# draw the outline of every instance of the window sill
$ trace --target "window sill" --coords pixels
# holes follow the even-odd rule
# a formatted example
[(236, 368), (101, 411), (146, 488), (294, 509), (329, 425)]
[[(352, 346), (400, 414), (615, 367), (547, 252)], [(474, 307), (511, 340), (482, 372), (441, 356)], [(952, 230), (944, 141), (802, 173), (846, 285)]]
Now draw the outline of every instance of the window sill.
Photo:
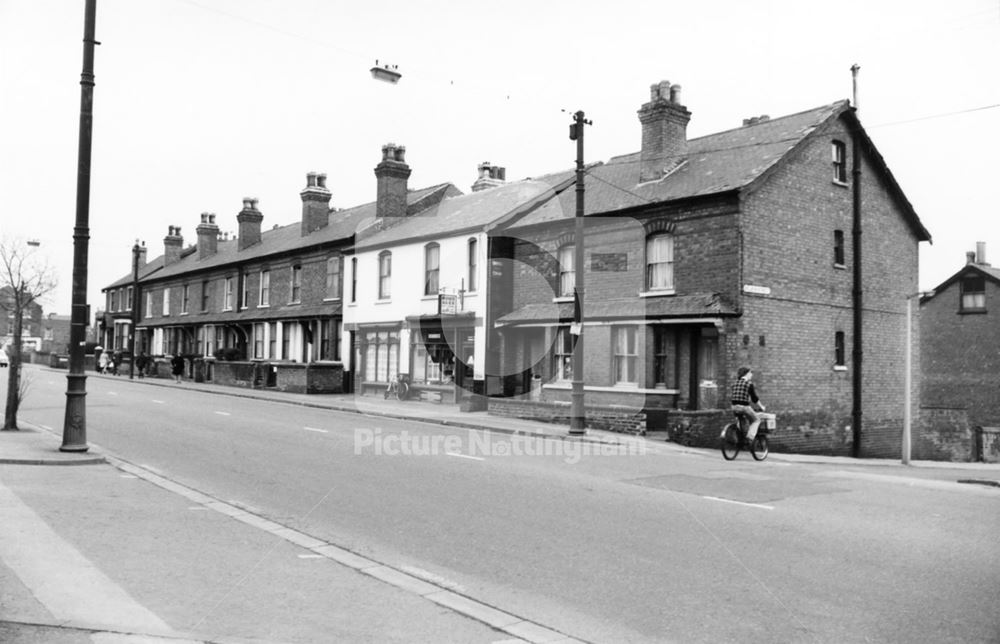
[(845, 264), (838, 263), (834, 263), (833, 266), (834, 269), (842, 270), (846, 270), (846, 268), (847, 268)]
[(656, 290), (639, 292), (638, 296), (641, 298), (656, 297), (670, 296), (674, 296), (677, 292), (673, 289), (664, 289), (660, 290)]
[(433, 295), (429, 294), (425, 294), (421, 296), (421, 301), (435, 301), (438, 299), (438, 295), (434, 294)]
[(836, 365), (833, 367), (833, 371), (838, 372), (844, 372), (848, 371), (848, 367), (845, 365)]
[(988, 312), (986, 308), (978, 308), (974, 309), (960, 309), (958, 312), (959, 315), (966, 315), (985, 314)]
[(560, 296), (558, 297), (554, 297), (552, 300), (553, 303), (571, 303), (575, 301), (574, 296)]
[(260, 304), (256, 306), (258, 309), (265, 308), (269, 308), (269, 304)]
[(324, 298), (323, 301), (326, 302), (337, 302), (341, 301), (341, 297), (330, 297), (328, 298)]
[(390, 304), (392, 303), (391, 299), (379, 299), (381, 300), (377, 300), (373, 303), (376, 305), (385, 305)]
[(850, 184), (848, 182), (844, 182), (834, 179), (830, 182), (834, 185), (845, 188), (848, 188)]

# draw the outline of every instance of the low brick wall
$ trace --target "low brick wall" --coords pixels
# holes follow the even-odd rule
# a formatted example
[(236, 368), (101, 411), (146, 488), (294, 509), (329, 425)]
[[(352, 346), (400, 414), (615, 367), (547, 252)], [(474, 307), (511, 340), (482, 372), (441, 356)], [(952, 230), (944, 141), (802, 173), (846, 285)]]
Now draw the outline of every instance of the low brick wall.
[(919, 418), (912, 425), (911, 454), (913, 459), (964, 462), (978, 460), (975, 432), (970, 424), (967, 410), (962, 408), (922, 407), (919, 411)]
[(214, 380), (215, 384), (248, 388), (260, 387), (264, 381), (263, 368), (270, 366), (262, 363), (239, 361), (216, 361), (214, 368)]
[(983, 462), (992, 463), (1000, 463), (1000, 427), (976, 427), (977, 439), (977, 443), (978, 459)]
[(293, 393), (318, 394), (343, 393), (344, 373), (342, 364), (336, 363), (279, 363), (270, 365), (275, 373), (275, 380), (274, 385), (278, 390)]
[[(498, 416), (525, 419), (564, 425), (568, 426), (570, 422), (571, 404), (563, 402), (547, 402), (531, 401), (508, 398), (489, 398), (487, 405), (488, 413)], [(641, 409), (615, 406), (593, 406), (588, 405), (585, 410), (587, 427), (629, 434), (645, 435), (647, 427), (646, 412)]]

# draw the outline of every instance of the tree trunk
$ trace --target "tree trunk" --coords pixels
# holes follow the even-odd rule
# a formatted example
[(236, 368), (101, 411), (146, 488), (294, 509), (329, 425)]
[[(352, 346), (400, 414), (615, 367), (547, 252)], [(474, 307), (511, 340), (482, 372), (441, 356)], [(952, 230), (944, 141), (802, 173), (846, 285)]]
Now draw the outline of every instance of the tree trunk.
[(13, 345), (8, 366), (8, 386), (4, 420), (3, 431), (11, 431), (18, 430), (17, 421), (17, 413), (20, 402), (20, 378), (22, 331), (23, 308), (19, 299), (15, 293), (14, 312), (14, 322)]

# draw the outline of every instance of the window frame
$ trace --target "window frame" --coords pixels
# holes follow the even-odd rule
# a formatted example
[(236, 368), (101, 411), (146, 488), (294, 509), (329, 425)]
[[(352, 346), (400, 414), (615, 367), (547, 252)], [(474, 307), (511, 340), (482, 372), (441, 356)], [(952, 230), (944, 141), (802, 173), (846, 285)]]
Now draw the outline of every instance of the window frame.
[(257, 308), (269, 307), (270, 291), (270, 269), (261, 269), (259, 273), (258, 298)]
[(833, 178), (834, 183), (845, 185), (847, 184), (847, 153), (846, 144), (842, 141), (835, 139), (831, 143), (831, 154)]
[(466, 287), (467, 292), (473, 293), (477, 291), (478, 273), (478, 239), (474, 238), (470, 238), (467, 243), (467, 274), (468, 284)]
[(203, 280), (201, 283), (202, 288), (201, 299), (201, 312), (209, 312), (210, 293), (209, 288), (210, 284), (210, 280)]
[(440, 244), (434, 242), (424, 245), (424, 296), (431, 296), (437, 295), (440, 289)]
[(230, 275), (224, 278), (223, 303), (223, 311), (231, 311), (233, 308), (233, 279)]
[(571, 334), (569, 326), (558, 326), (555, 330), (552, 353), (552, 382), (571, 382), (573, 378), (573, 351), (575, 347), (575, 336)]
[[(645, 249), (645, 265), (644, 285), (646, 292), (673, 292), (676, 286), (675, 275), (675, 236), (669, 232), (656, 232), (646, 236)], [(655, 245), (662, 240), (666, 244), (664, 249), (668, 257), (662, 259), (658, 258), (654, 263), (653, 257)], [(660, 266), (665, 267), (663, 273), (664, 284), (654, 284), (654, 280), (658, 281), (655, 269)]]
[(162, 302), (162, 316), (165, 317), (170, 316), (170, 287), (164, 287), (162, 293), (163, 297)]
[(387, 300), (391, 299), (392, 256), (391, 251), (381, 251), (378, 256), (378, 289), (377, 291), (379, 300)]
[(351, 290), (350, 299), (351, 303), (356, 303), (357, 299), (357, 282), (358, 284), (357, 276), (358, 260), (356, 257), (352, 257), (351, 262)]
[(336, 255), (327, 258), (326, 271), (325, 298), (333, 300), (342, 298), (342, 284), (343, 260), (342, 256)]
[(302, 292), (302, 265), (298, 263), (291, 266), (290, 275), (290, 304), (301, 303)]
[[(966, 274), (959, 279), (960, 304), (959, 311), (962, 313), (981, 313), (986, 312), (986, 279), (984, 275), (970, 274)], [(969, 282), (976, 282), (978, 286), (982, 287), (975, 290), (971, 290), (967, 288)]]
[(846, 252), (844, 231), (841, 229), (836, 229), (834, 232), (834, 267), (846, 267)]
[(576, 272), (575, 259), (575, 244), (569, 243), (559, 247), (557, 251), (558, 275), (558, 297), (573, 297), (575, 293)]
[(834, 368), (846, 369), (846, 336), (844, 331), (836, 331), (834, 341)]
[(189, 308), (190, 288), (189, 284), (184, 284), (182, 287), (182, 295), (181, 308), (180, 313), (184, 315), (189, 313)]
[[(613, 325), (612, 330), (612, 376), (615, 386), (621, 386), (638, 387), (638, 325)], [(623, 343), (619, 340), (624, 336), (624, 352), (621, 351)]]

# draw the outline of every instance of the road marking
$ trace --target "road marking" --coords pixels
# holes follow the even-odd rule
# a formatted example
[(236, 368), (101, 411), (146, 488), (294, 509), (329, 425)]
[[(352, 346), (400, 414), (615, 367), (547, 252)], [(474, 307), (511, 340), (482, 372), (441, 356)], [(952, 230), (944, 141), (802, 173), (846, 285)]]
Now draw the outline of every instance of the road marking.
[(165, 404), (165, 402), (161, 400), (152, 399), (152, 402), (158, 404)]
[(228, 412), (218, 411), (213, 412), (218, 415), (226, 416), (230, 416), (231, 414)]
[(48, 611), (59, 621), (113, 629), (119, 632), (131, 632), (165, 636), (173, 634), (169, 626), (152, 612), (135, 600), (70, 543), (61, 537), (11, 490), (0, 483), (0, 527), (0, 559)]
[(309, 431), (323, 433), (328, 433), (328, 430), (310, 427), (303, 427), (304, 430)]
[(138, 477), (134, 475), (128, 474), (122, 474), (121, 473), (120, 478), (129, 479), (137, 479)]
[(479, 461), (484, 461), (486, 458), (478, 457), (459, 453), (449, 452), (444, 453), (449, 456), (457, 457), (462, 458)]
[(187, 508), (189, 509), (187, 510), (194, 511), (209, 511), (209, 508), (202, 506), (191, 506)]
[(52, 428), (46, 425), (38, 425), (43, 429), (48, 431), (52, 431)]
[(320, 554), (297, 554), (298, 558), (303, 559), (325, 559), (326, 557)]
[(762, 509), (771, 510), (775, 510), (774, 506), (738, 501), (722, 498), (711, 496), (704, 496), (703, 494), (702, 498), (717, 501)]
[(118, 395), (118, 393), (113, 391), (109, 391), (107, 395), (116, 396)]

